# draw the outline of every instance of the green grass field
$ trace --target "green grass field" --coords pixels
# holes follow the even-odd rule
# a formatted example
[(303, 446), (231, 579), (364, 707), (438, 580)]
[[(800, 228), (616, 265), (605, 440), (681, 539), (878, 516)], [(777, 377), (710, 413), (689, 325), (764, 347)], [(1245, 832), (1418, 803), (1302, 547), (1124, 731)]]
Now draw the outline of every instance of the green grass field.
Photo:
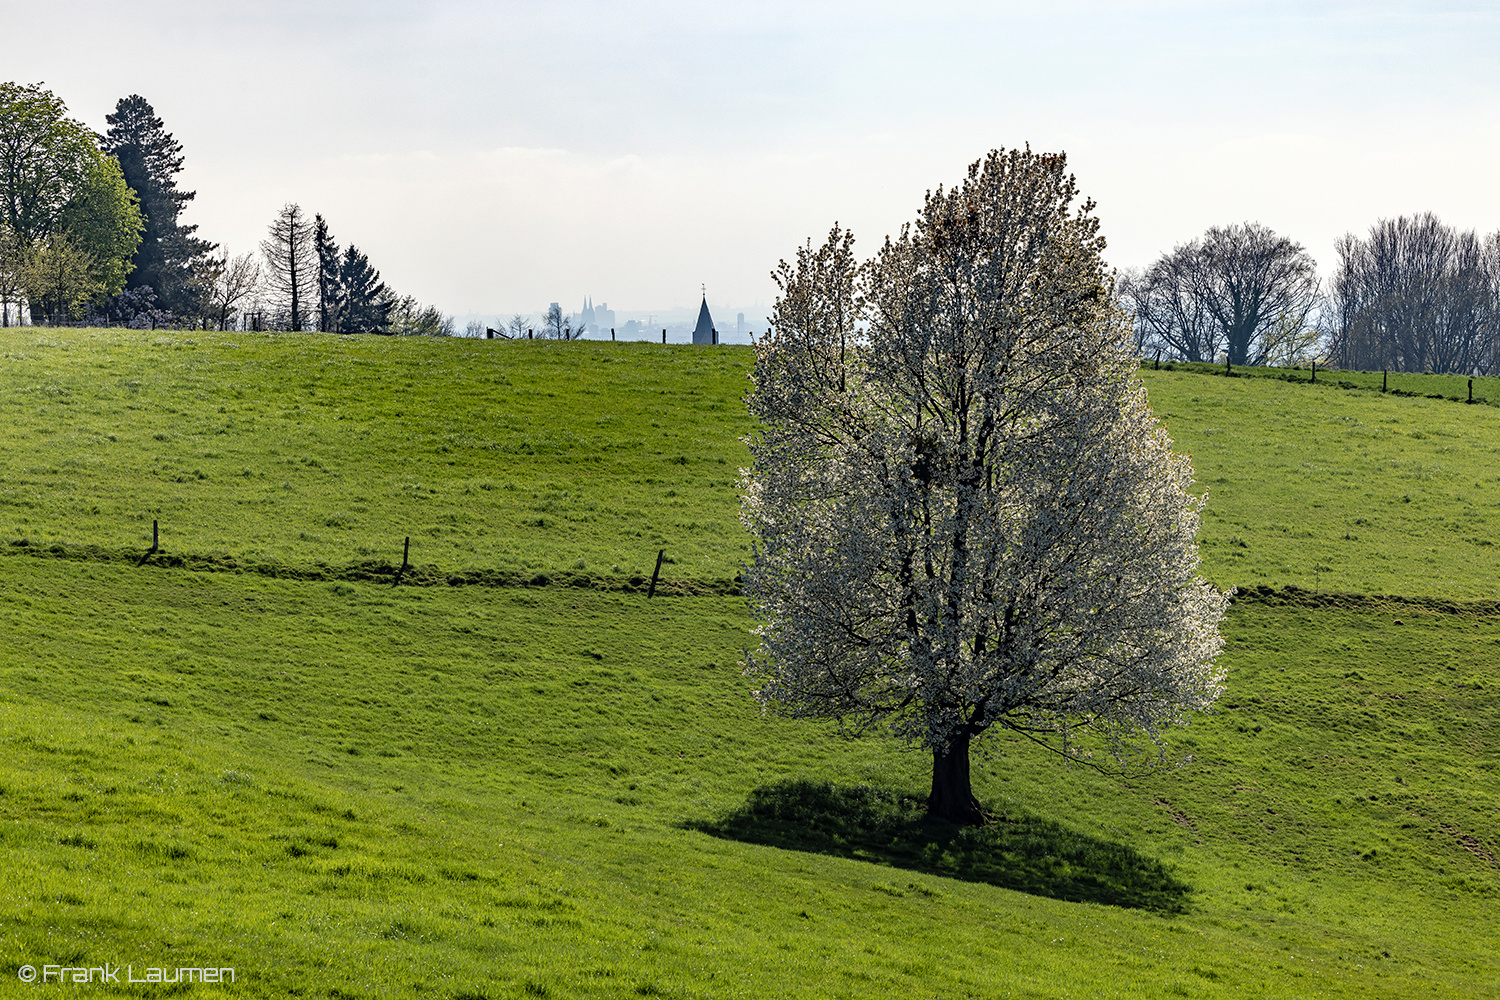
[(1208, 500), (1200, 536), (1205, 575), (1221, 586), (1291, 585), (1325, 591), (1494, 600), (1500, 593), (1500, 409), (1446, 401), (1334, 390), (1269, 379), (1228, 379), (1150, 370), (1141, 373), (1153, 405), (1181, 449), (1190, 455)]
[(145, 551), (158, 519), (165, 550), (293, 567), (401, 561), (403, 538), (412, 537), (412, 562), (451, 570), (565, 570), (619, 577), (651, 572), (658, 548), (669, 546), (673, 574), (703, 579), (733, 578), (746, 545), (732, 498), (749, 418), (739, 400), (747, 386), (748, 348), (706, 352), (657, 345), (433, 340), (424, 351), (394, 338), (13, 329), (0, 331), (6, 389), (0, 413), (10, 430), (0, 441), (0, 535), (44, 545), (59, 543)]
[[(1500, 410), (1441, 401), (1173, 372), (1143, 373), (1154, 403), (1209, 490), (1204, 572), (1248, 591), (1226, 622), (1229, 686), (1220, 708), (1176, 737), (1188, 767), (1119, 777), (1060, 765), (1019, 744), (978, 765), (978, 794), (1002, 819), (978, 832), (935, 828), (918, 816), (929, 762), (879, 736), (844, 741), (822, 726), (761, 718), (736, 665), (750, 622), (734, 596), (645, 596), (619, 584), (668, 547), (681, 580), (731, 579), (745, 544), (734, 514), (746, 351), (601, 344), (545, 345), (284, 337), (4, 330), (3, 557), (0, 569), (0, 993), (32, 996), (18, 966), (235, 967), (234, 986), (78, 986), (101, 995), (549, 997), (1477, 997), (1500, 992), (1500, 946), (1489, 931), (1499, 896), (1500, 612), (1490, 599), (1483, 535), (1500, 494), (1482, 464), (1500, 443)], [(359, 579), (291, 579), (309, 567), (397, 561), (409, 533), (415, 561), (448, 570), (572, 573), (576, 586), (400, 586)], [(204, 573), (139, 559), (160, 517), (165, 554), (197, 555)]]

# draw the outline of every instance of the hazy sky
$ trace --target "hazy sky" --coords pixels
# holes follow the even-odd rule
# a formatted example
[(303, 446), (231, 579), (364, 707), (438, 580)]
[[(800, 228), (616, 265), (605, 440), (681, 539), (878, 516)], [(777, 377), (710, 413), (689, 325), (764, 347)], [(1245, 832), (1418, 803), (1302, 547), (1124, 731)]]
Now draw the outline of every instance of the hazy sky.
[(997, 145), (1066, 151), (1083, 192), (1097, 201), (1113, 265), (1141, 265), (1211, 225), (1255, 219), (1305, 244), (1327, 272), (1337, 237), (1393, 215), (1429, 210), (1464, 228), (1500, 230), (1500, 10), (1495, 3), (843, 2), (362, 2), (2, 2), (0, 78), (45, 84), (96, 130), (121, 96), (144, 95), (187, 151), (183, 185), (199, 193), (186, 218), (235, 253), (254, 249), (283, 202), (325, 214), (340, 242), (360, 245), (393, 286), (453, 313), (538, 312), (554, 299), (575, 310), (586, 293), (622, 312), (696, 305), (700, 282), (717, 308), (773, 300), (769, 270), (808, 236), (821, 237), (836, 220), (853, 228), (865, 254), (914, 215), (927, 188), (959, 180), (966, 165)]

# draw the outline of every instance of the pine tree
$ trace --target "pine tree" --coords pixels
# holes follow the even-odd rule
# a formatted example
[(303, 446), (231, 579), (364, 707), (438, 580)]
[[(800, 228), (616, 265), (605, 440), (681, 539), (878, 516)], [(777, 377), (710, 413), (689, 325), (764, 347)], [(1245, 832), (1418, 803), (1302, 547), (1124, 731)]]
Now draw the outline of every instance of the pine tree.
[(178, 190), (175, 178), (184, 165), (183, 150), (143, 96), (133, 95), (118, 101), (115, 113), (106, 116), (109, 127), (103, 139), (104, 150), (118, 159), (127, 184), (137, 193), (145, 226), (126, 288), (151, 287), (164, 307), (181, 315), (195, 311), (200, 290), (194, 278), (198, 265), (216, 246), (193, 236), (198, 226), (179, 224), (178, 217), (184, 206), (195, 198), (195, 192)]
[(314, 225), (308, 221), (299, 205), (287, 203), (270, 226), (270, 236), (260, 245), (267, 264), (266, 276), (271, 289), (282, 296), (287, 329), (301, 331), (306, 320), (306, 303), (318, 267), (315, 246)]
[(340, 252), (337, 244), (332, 238), (326, 221), (321, 214), (315, 214), (313, 237), (318, 260), (319, 332), (337, 332), (340, 328), (340, 314), (342, 302), (340, 275)]
[(367, 257), (352, 244), (346, 249), (339, 270), (339, 282), (344, 298), (338, 333), (384, 332), (389, 322), (389, 311), (392, 297), (386, 285), (380, 281), (380, 273), (371, 267)]

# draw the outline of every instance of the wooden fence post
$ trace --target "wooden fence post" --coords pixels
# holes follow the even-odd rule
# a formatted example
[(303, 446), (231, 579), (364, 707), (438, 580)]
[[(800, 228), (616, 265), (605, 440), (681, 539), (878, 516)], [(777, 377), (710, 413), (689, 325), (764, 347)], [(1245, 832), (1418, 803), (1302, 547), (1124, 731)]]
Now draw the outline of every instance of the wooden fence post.
[(1468, 402), (1473, 403), (1473, 378), (1468, 378)]
[(648, 591), (648, 599), (654, 597), (654, 592), (656, 588), (659, 576), (660, 569), (664, 558), (664, 549), (659, 551), (656, 561), (655, 567)]
[(1388, 378), (1388, 370), (1383, 370), (1382, 387), (1382, 393), (1385, 393), (1387, 390)]
[(1316, 382), (1316, 360), (1314, 359), (1311, 366), (1311, 382), (1314, 383)]
[(146, 551), (137, 563), (138, 567), (143, 565), (149, 560), (150, 556), (159, 551), (159, 545), (158, 522), (153, 519), (153, 539), (151, 548)]
[(399, 585), (402, 577), (409, 564), (409, 551), (410, 537), (406, 536), (404, 545), (402, 566), (397, 571), (392, 587)]

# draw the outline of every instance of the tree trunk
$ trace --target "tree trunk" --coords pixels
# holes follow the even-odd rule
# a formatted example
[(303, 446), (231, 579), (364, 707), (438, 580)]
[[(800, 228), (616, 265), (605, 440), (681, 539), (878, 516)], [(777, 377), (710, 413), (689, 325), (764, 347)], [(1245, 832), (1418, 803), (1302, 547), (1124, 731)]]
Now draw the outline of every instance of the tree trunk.
[(931, 791), (927, 804), (927, 815), (932, 818), (939, 818), (963, 825), (982, 825), (986, 819), (971, 789), (969, 758), (970, 736), (963, 734), (955, 738), (946, 749), (935, 749)]

